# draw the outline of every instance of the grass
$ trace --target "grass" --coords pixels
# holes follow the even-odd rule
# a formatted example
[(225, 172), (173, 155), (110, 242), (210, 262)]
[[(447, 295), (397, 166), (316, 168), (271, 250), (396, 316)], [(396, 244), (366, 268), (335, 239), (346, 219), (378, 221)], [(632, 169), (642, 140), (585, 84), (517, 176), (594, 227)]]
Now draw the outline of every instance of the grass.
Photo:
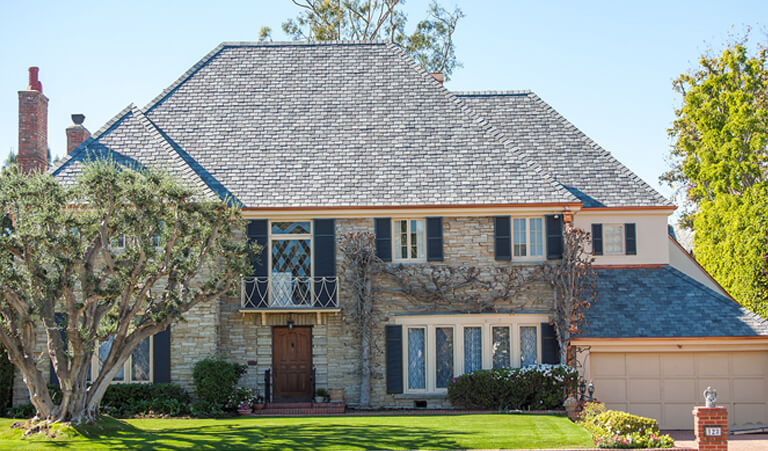
[(496, 415), (401, 416), (307, 417), (211, 419), (140, 419), (118, 420), (107, 418), (97, 424), (61, 432), (56, 439), (22, 439), (19, 429), (10, 429), (10, 425), (17, 420), (0, 419), (0, 449), (82, 448), (139, 449), (292, 449), (300, 450), (419, 449), (512, 448), (575, 448), (592, 446), (591, 437), (584, 429), (562, 416), (538, 415)]

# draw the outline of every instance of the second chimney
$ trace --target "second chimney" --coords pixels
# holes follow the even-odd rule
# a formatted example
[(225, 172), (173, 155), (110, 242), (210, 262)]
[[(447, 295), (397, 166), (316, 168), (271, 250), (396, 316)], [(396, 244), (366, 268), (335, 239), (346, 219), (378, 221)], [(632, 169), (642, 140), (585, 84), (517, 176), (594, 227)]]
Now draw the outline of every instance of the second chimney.
[(90, 132), (82, 125), (84, 121), (85, 117), (83, 114), (72, 114), (71, 116), (73, 124), (66, 128), (67, 142), (67, 154), (71, 153), (76, 148), (91, 136)]

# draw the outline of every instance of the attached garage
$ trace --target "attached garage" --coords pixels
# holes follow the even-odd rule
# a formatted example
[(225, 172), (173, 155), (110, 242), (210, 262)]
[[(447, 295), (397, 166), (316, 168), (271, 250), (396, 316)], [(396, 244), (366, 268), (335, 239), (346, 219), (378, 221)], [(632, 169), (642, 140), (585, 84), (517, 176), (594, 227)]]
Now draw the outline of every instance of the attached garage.
[(743, 308), (736, 303), (669, 266), (658, 268), (598, 269), (598, 297), (586, 314), (586, 324), (580, 337), (570, 342), (577, 350), (582, 376), (594, 384), (596, 398), (610, 408), (657, 419), (662, 429), (693, 429), (693, 407), (705, 405), (703, 393), (709, 385), (718, 391), (717, 404), (728, 408), (730, 430), (768, 427), (768, 322)]
[(714, 352), (703, 351), (699, 352), (590, 352), (589, 363), (589, 377), (594, 383), (596, 397), (610, 408), (657, 419), (663, 429), (693, 429), (692, 411), (694, 406), (704, 405), (703, 391), (709, 386), (718, 390), (718, 404), (728, 408), (731, 428), (738, 429), (768, 426), (768, 351), (750, 351)]

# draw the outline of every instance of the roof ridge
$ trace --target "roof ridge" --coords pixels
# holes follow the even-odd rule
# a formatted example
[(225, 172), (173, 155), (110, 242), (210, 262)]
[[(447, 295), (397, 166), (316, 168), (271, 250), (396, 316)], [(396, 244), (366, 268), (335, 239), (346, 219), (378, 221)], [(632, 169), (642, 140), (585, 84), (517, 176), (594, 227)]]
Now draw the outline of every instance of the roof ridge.
[(655, 197), (665, 205), (673, 205), (673, 203), (652, 187), (640, 177), (613, 156), (610, 151), (604, 148), (566, 118), (558, 111), (535, 93), (531, 91), (530, 96), (533, 101), (542, 105), (545, 109), (546, 113), (550, 114), (554, 119), (558, 120), (566, 127), (578, 135), (581, 140), (607, 158), (615, 165), (620, 174), (626, 175), (643, 189)]
[(533, 90), (523, 89), (521, 90), (492, 90), (470, 91), (452, 91), (455, 96), (459, 97), (469, 97), (512, 96), (523, 96), (533, 94)]
[(711, 297), (720, 302), (731, 306), (735, 305), (743, 313), (747, 313), (755, 316), (763, 322), (768, 325), (768, 320), (757, 315), (734, 300), (724, 296), (692, 278), (676, 268), (669, 265), (661, 269), (669, 271), (673, 276), (677, 277), (690, 285), (703, 290)]
[(56, 175), (76, 157), (91, 143), (98, 140), (118, 127), (120, 123), (130, 115), (133, 114), (133, 110), (136, 106), (132, 102), (110, 119), (92, 135), (80, 144), (59, 161), (59, 163), (47, 171), (53, 176)]
[(249, 47), (292, 46), (321, 46), (344, 45), (375, 45), (380, 46), (390, 44), (391, 42), (387, 40), (331, 40), (319, 41), (297, 40), (295, 41), (223, 41), (219, 46), (226, 47)]
[(209, 194), (216, 194), (211, 188), (184, 159), (174, 148), (166, 138), (159, 131), (156, 126), (144, 113), (140, 108), (134, 106), (133, 113), (159, 147), (166, 151), (166, 152), (175, 164), (180, 176), (186, 178), (194, 179), (195, 183), (202, 192), (209, 191)]
[(389, 42), (388, 47), (398, 56), (413, 68), (417, 70), (423, 78), (432, 82), (435, 87), (442, 90), (442, 94), (450, 101), (460, 109), (462, 113), (466, 116), (470, 124), (475, 124), (484, 132), (500, 143), (503, 147), (512, 151), (514, 155), (521, 159), (523, 163), (543, 177), (544, 181), (548, 182), (553, 189), (563, 197), (563, 199), (568, 198), (574, 202), (582, 202), (569, 191), (540, 165), (525, 155), (512, 145), (512, 141), (505, 136), (501, 130), (494, 126), (491, 122), (484, 118), (458, 98), (455, 94), (446, 88), (443, 84), (439, 82), (421, 67), (404, 51), (399, 47)]

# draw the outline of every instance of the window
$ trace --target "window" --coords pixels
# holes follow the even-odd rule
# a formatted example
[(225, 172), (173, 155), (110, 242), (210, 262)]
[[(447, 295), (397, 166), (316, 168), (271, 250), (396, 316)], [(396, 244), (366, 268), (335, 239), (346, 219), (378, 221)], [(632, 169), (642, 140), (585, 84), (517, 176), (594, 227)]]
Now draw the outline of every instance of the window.
[(408, 357), (408, 388), (412, 390), (422, 390), (426, 388), (426, 382), (425, 333), (425, 328), (409, 328), (407, 337)]
[(121, 235), (118, 236), (113, 238), (112, 242), (112, 246), (116, 249), (125, 249), (126, 245), (126, 239), (125, 235)]
[[(148, 337), (139, 344), (124, 364), (118, 371), (114, 377), (112, 382), (133, 382), (135, 383), (152, 381), (152, 355), (153, 347), (151, 337)], [(110, 339), (100, 345), (93, 359), (89, 373), (88, 379), (90, 380), (92, 375), (97, 375), (100, 373), (104, 363), (108, 357), (113, 340), (113, 336)]]
[(405, 260), (424, 261), (426, 258), (426, 228), (424, 219), (404, 219), (402, 220), (393, 220), (393, 254), (394, 260)]
[(313, 288), (312, 283), (312, 221), (275, 221), (270, 224), (270, 290), (270, 307), (306, 306), (311, 304)]
[(513, 218), (513, 253), (514, 257), (544, 257), (544, 241), (543, 218)]
[(467, 374), (482, 369), (482, 327), (473, 326), (464, 328), (464, 373)]
[(538, 363), (538, 341), (537, 326), (520, 326), (520, 366), (526, 366)]
[(517, 367), (538, 363), (540, 350), (538, 324), (549, 320), (549, 314), (463, 314), (459, 315), (422, 315), (397, 317), (396, 324), (403, 325), (403, 385), (406, 393), (429, 393), (445, 391), (456, 376), (484, 369)]
[(437, 327), (435, 330), (436, 355), (435, 376), (435, 385), (437, 389), (447, 388), (454, 375), (454, 356), (453, 331), (453, 327)]
[(621, 224), (604, 224), (602, 228), (603, 232), (603, 239), (604, 253), (613, 255), (624, 254), (624, 226)]
[(507, 368), (511, 366), (511, 359), (510, 350), (511, 344), (510, 329), (507, 325), (502, 327), (492, 327), (492, 339), (493, 361), (493, 368)]

